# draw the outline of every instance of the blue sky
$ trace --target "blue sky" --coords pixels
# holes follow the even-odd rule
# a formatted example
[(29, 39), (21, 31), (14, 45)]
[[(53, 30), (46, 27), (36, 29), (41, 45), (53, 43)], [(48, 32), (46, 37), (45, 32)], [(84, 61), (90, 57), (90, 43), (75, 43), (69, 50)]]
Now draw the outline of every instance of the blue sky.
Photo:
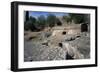
[(53, 15), (60, 17), (58, 16), (69, 15), (66, 13), (54, 12), (43, 12), (33, 11), (29, 11), (29, 16), (32, 16), (37, 18), (38, 17), (41, 15), (44, 15), (45, 17), (49, 14), (55, 14)]

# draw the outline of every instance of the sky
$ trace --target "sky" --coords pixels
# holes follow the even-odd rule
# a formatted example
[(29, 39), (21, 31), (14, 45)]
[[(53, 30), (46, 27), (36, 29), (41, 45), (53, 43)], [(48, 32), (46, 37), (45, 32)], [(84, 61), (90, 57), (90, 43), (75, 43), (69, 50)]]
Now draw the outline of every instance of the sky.
[(53, 14), (58, 17), (65, 15), (68, 15), (68, 13), (55, 12), (46, 12), (34, 11), (29, 11), (29, 16), (32, 16), (37, 18), (38, 17), (41, 15), (44, 15), (46, 18), (48, 15), (49, 14)]

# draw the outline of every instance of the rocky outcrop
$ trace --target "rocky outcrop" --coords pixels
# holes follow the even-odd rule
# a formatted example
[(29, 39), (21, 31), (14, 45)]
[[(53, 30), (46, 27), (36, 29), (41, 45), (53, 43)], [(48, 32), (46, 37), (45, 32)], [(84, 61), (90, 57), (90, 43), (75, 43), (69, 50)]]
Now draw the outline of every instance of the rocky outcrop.
[(75, 35), (71, 35), (57, 36), (52, 36), (52, 35), (49, 31), (49, 33), (48, 32), (44, 33), (43, 34), (41, 33), (35, 34), (40, 36), (38, 36), (38, 37), (34, 39), (33, 37), (31, 40), (26, 40), (28, 39), (24, 38), (25, 42), (24, 40), (24, 61), (26, 62), (31, 61), (29, 62), (34, 61), (43, 61), (58, 60), (67, 60), (82, 59), (86, 59), (90, 58), (90, 38), (89, 33), (84, 32), (84, 33), (79, 34)]

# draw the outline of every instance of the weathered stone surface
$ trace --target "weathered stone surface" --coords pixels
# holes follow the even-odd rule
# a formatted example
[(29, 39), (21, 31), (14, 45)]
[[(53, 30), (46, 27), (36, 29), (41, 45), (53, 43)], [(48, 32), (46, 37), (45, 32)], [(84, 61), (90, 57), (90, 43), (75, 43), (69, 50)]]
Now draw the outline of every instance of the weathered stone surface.
[[(90, 38), (89, 33), (81, 33), (83, 34), (71, 35), (65, 35), (61, 37), (62, 36), (55, 36), (57, 37), (51, 36), (48, 37), (43, 35), (43, 38), (42, 36), (40, 41), (39, 37), (40, 38), (40, 36), (34, 39), (27, 41), (25, 38), (24, 43), (24, 60), (25, 62), (30, 61), (30, 62), (33, 61), (46, 61), (50, 60), (48, 61), (53, 60), (68, 60), (67, 56), (69, 55), (70, 56), (74, 59), (85, 59), (90, 58)], [(58, 43), (62, 43), (62, 47), (58, 45), (60, 44)], [(42, 34), (40, 32), (41, 36)]]
[[(82, 36), (80, 37), (75, 40), (69, 42), (72, 46), (76, 46), (78, 50), (84, 57), (84, 59), (90, 58), (90, 38), (89, 33), (82, 33), (84, 34), (79, 34)], [(87, 36), (86, 34), (87, 34), (89, 35)]]

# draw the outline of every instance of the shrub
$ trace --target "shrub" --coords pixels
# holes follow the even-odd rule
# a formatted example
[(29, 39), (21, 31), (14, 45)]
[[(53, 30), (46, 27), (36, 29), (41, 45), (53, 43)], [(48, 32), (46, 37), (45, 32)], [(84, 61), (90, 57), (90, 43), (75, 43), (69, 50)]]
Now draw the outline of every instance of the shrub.
[(35, 22), (36, 24), (36, 19), (34, 17), (30, 17), (28, 21), (24, 22), (24, 30), (28, 30), (35, 31), (36, 29)]
[(47, 17), (47, 23), (50, 27), (54, 27), (56, 22), (56, 16), (52, 14), (49, 14)]

